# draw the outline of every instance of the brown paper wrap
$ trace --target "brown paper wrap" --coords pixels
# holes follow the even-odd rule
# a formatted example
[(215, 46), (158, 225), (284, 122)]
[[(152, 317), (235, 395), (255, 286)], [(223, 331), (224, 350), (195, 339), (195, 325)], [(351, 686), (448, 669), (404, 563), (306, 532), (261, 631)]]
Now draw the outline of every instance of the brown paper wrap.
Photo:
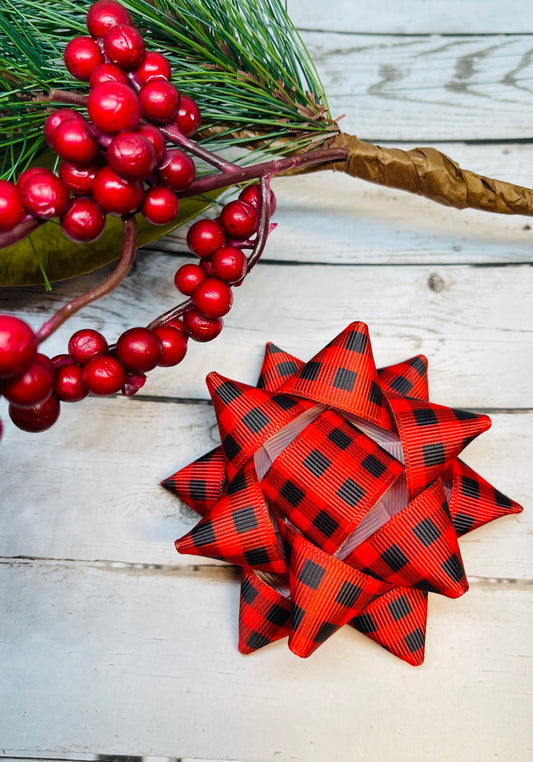
[(345, 133), (340, 133), (335, 141), (335, 147), (346, 147), (348, 151), (346, 161), (330, 163), (330, 168), (381, 185), (418, 194), (442, 204), (460, 209), (469, 207), (492, 212), (507, 214), (533, 215), (533, 190), (506, 182), (492, 179), (461, 168), (455, 161), (432, 147), (415, 148), (407, 151), (395, 148), (385, 148), (365, 142)]

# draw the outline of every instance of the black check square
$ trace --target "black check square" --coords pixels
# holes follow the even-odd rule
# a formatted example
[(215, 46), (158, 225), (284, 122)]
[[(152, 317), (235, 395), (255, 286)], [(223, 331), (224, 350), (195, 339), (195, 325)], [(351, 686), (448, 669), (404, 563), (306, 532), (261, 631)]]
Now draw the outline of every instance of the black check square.
[(247, 562), (251, 567), (265, 565), (269, 563), (270, 559), (267, 549), (263, 547), (258, 547), (245, 552), (244, 555)]
[(413, 408), (413, 414), (415, 421), (418, 426), (425, 426), (438, 424), (438, 419), (436, 413), (432, 409), (428, 408), (419, 408), (421, 409)]
[(386, 470), (387, 470), (387, 466), (380, 460), (375, 456), (371, 454), (365, 457), (361, 464), (367, 471), (377, 478), (381, 477)]
[(321, 362), (309, 361), (304, 367), (301, 371), (299, 375), (300, 379), (304, 379), (310, 381), (314, 381), (319, 374), (321, 367)]
[(338, 367), (335, 377), (332, 383), (335, 388), (341, 389), (347, 391), (352, 391), (358, 374), (354, 371), (342, 367)]
[(352, 607), (355, 603), (361, 592), (361, 588), (354, 584), (346, 580), (342, 585), (336, 597), (336, 602), (348, 608)]
[(254, 509), (251, 505), (232, 512), (232, 517), (235, 528), (238, 533), (241, 534), (253, 529), (257, 528), (258, 524)]
[(352, 507), (356, 506), (365, 494), (364, 490), (353, 479), (349, 478), (345, 480), (345, 481), (337, 491), (337, 495), (348, 505)]
[(307, 559), (304, 564), (300, 573), (299, 578), (302, 583), (314, 590), (317, 590), (325, 573), (325, 569), (323, 567), (309, 559)]
[(397, 545), (393, 544), (380, 555), (383, 560), (393, 571), (397, 572), (405, 566), (410, 561), (407, 557)]
[(331, 461), (318, 450), (315, 449), (302, 461), (303, 465), (314, 475), (318, 477), (322, 476), (331, 465)]
[(426, 517), (413, 527), (413, 532), (424, 546), (427, 547), (436, 541), (440, 536), (440, 532), (431, 519)]
[(253, 433), (257, 433), (263, 430), (270, 422), (268, 418), (261, 410), (256, 408), (243, 415), (242, 419), (247, 428)]
[(440, 442), (423, 445), (422, 452), (425, 466), (429, 468), (430, 467), (444, 464), (446, 460), (444, 444)]
[(403, 618), (410, 614), (411, 608), (405, 596), (402, 596), (388, 603), (388, 608), (395, 622)]
[(237, 386), (231, 381), (225, 381), (216, 388), (216, 394), (224, 403), (228, 404), (230, 403), (241, 395), (241, 392)]
[(245, 578), (242, 582), (241, 587), (241, 595), (244, 600), (247, 604), (251, 604), (255, 600), (259, 593), (259, 591), (251, 584), (249, 580)]

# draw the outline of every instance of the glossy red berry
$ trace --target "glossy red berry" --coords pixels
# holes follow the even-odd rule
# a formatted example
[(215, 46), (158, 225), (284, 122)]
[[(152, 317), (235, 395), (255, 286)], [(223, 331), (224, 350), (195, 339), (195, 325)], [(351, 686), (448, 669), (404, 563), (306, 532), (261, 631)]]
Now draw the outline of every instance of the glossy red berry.
[(72, 357), (68, 354), (62, 353), (52, 357), (51, 360), (55, 370), (66, 365), (69, 365), (73, 363)]
[(121, 69), (114, 64), (106, 63), (101, 63), (93, 70), (90, 76), (89, 83), (90, 87), (93, 89), (102, 84), (110, 82), (118, 82), (129, 85), (129, 80), (127, 74)]
[(136, 28), (128, 24), (119, 24), (110, 28), (107, 32), (104, 38), (104, 51), (109, 60), (123, 69), (127, 71), (133, 70), (141, 64), (145, 56), (145, 47), (142, 37)]
[(89, 392), (98, 396), (107, 396), (112, 395), (120, 391), (126, 379), (126, 372), (119, 360), (110, 354), (103, 354), (91, 358), (83, 368), (82, 377), (82, 382)]
[(226, 243), (226, 234), (224, 229), (220, 223), (215, 220), (207, 219), (201, 219), (194, 223), (190, 228), (187, 235), (187, 243), (192, 252), (201, 258), (209, 258), (215, 251)]
[(22, 219), (24, 215), (24, 211), (19, 187), (12, 183), (4, 180), (0, 180), (0, 232), (12, 230)]
[(99, 332), (93, 329), (86, 328), (76, 331), (71, 337), (68, 344), (68, 351), (71, 358), (78, 364), (83, 365), (93, 357), (105, 354), (108, 348), (108, 344), (104, 336)]
[(49, 146), (53, 148), (54, 146), (54, 134), (58, 126), (66, 121), (75, 120), (85, 123), (84, 117), (80, 114), (72, 109), (62, 108), (63, 109), (58, 109), (48, 116), (44, 124), (44, 136)]
[(92, 182), (100, 166), (96, 164), (83, 167), (65, 161), (61, 163), (59, 170), (59, 176), (68, 189), (73, 193), (80, 195), (90, 195), (92, 186)]
[(37, 350), (37, 342), (34, 332), (25, 322), (14, 316), (8, 315), (0, 315), (0, 379), (8, 379), (20, 375), (34, 358)]
[(220, 217), (221, 223), (227, 232), (229, 237), (239, 241), (248, 239), (255, 231), (257, 226), (258, 218), (257, 210), (249, 204), (238, 200), (230, 202), (223, 207)]
[(132, 131), (125, 131), (118, 134), (111, 143), (107, 151), (107, 161), (112, 170), (121, 177), (127, 180), (144, 180), (148, 178), (155, 168), (157, 161), (156, 151), (152, 143), (140, 134)]
[(174, 220), (178, 214), (179, 210), (179, 202), (177, 197), (173, 191), (163, 186), (154, 186), (148, 190), (145, 196), (141, 210), (146, 219), (151, 223), (155, 225), (163, 225), (168, 224)]
[(162, 347), (160, 339), (155, 332), (147, 328), (137, 327), (125, 331), (119, 338), (116, 345), (116, 356), (129, 371), (144, 373), (154, 368), (160, 362), (162, 351)]
[(211, 259), (212, 269), (214, 276), (228, 283), (237, 283), (245, 277), (248, 265), (246, 256), (241, 250), (231, 246), (224, 246), (216, 250)]
[(167, 124), (177, 117), (179, 108), (180, 98), (177, 90), (171, 83), (164, 79), (152, 79), (143, 85), (139, 93), (142, 114), (148, 121), (158, 124)]
[(188, 263), (181, 266), (177, 271), (175, 275), (174, 282), (177, 289), (184, 295), (190, 296), (198, 285), (207, 277), (204, 269), (199, 265), (192, 263)]
[(20, 376), (6, 380), (2, 386), (2, 392), (8, 401), (18, 406), (25, 407), (30, 407), (46, 400), (52, 392), (54, 379), (54, 368), (50, 358), (38, 352)]
[(178, 114), (176, 123), (181, 132), (187, 137), (191, 137), (197, 132), (201, 125), (201, 116), (199, 108), (195, 101), (182, 93), (180, 95), (180, 101)]
[(171, 77), (171, 68), (167, 58), (159, 52), (153, 51), (147, 51), (142, 63), (135, 70), (134, 74), (137, 81), (141, 86), (149, 81), (156, 78), (161, 78), (169, 81)]
[(115, 0), (99, 0), (90, 7), (87, 16), (87, 26), (90, 33), (93, 37), (100, 38), (104, 37), (108, 30), (118, 24), (131, 24), (132, 20), (130, 14), (120, 3)]
[(30, 167), (21, 173), (21, 174), (17, 181), (17, 186), (21, 189), (29, 179), (43, 172), (48, 172), (48, 170), (42, 167)]
[(77, 119), (70, 119), (61, 123), (55, 130), (53, 134), (53, 147), (61, 159), (83, 166), (93, 164), (97, 158), (99, 153), (98, 143), (91, 137), (85, 120)]
[(160, 162), (166, 152), (166, 141), (161, 131), (155, 126), (147, 124), (140, 124), (136, 131), (151, 142), (156, 151), (157, 161)]
[(177, 329), (179, 331), (185, 336), (187, 336), (187, 335), (184, 328), (183, 321), (179, 318), (175, 318), (164, 325), (170, 326)]
[(64, 52), (64, 59), (66, 67), (73, 77), (82, 81), (89, 81), (91, 74), (96, 67), (103, 62), (102, 55), (99, 47), (95, 40), (90, 37), (75, 37), (67, 45)]
[(140, 106), (138, 97), (130, 86), (120, 82), (108, 82), (98, 86), (90, 92), (87, 105), (89, 115), (94, 124), (103, 132), (113, 134), (126, 130), (134, 129), (138, 125), (140, 118)]
[[(261, 204), (261, 195), (260, 186), (257, 184), (252, 184), (243, 189), (239, 195), (239, 200), (240, 200), (249, 204), (259, 211)], [(269, 216), (273, 215), (276, 209), (276, 198), (274, 192), (270, 189), (269, 196)]]
[(21, 192), (23, 206), (29, 213), (41, 219), (46, 220), (62, 215), (66, 211), (69, 201), (69, 192), (65, 184), (55, 174), (43, 169), (40, 173), (36, 173), (24, 183)]
[(70, 363), (63, 364), (59, 367), (56, 366), (53, 393), (57, 399), (67, 402), (74, 402), (82, 400), (87, 396), (88, 392), (82, 381), (82, 368), (78, 365), (70, 361)]
[(121, 390), (123, 395), (127, 397), (131, 397), (143, 387), (146, 381), (146, 376), (144, 373), (132, 372), (126, 372), (126, 379)]
[(164, 184), (168, 185), (172, 189), (176, 191), (184, 191), (191, 185), (195, 178), (195, 166), (193, 161), (189, 156), (179, 149), (169, 149), (159, 166), (159, 174)]
[(45, 431), (55, 424), (60, 414), (60, 402), (52, 395), (42, 403), (26, 408), (20, 407), (13, 404), (9, 404), (8, 413), (13, 423), (20, 429), (26, 432), (35, 433)]
[(126, 181), (119, 177), (111, 168), (106, 166), (98, 171), (93, 181), (92, 192), (95, 200), (103, 210), (113, 215), (120, 216), (136, 212), (142, 204), (144, 193), (142, 182), (138, 180)]
[(105, 216), (102, 210), (92, 199), (88, 198), (78, 197), (71, 201), (65, 213), (61, 219), (61, 227), (65, 235), (70, 239), (76, 242), (83, 243), (89, 243), (97, 240), (103, 231), (105, 226)]
[(162, 354), (159, 362), (159, 366), (164, 367), (171, 367), (176, 365), (184, 359), (187, 349), (187, 338), (183, 331), (171, 325), (165, 325), (154, 329), (161, 342), (162, 346)]
[(211, 319), (204, 316), (196, 309), (193, 308), (184, 314), (183, 319), (184, 328), (187, 334), (194, 340), (198, 342), (207, 342), (212, 340), (219, 335), (223, 327), (223, 319), (219, 318)]
[(219, 279), (208, 277), (199, 284), (195, 289), (192, 295), (193, 304), (200, 313), (208, 318), (218, 318), (223, 316), (228, 313), (231, 308), (233, 301), (232, 291), (229, 285)]

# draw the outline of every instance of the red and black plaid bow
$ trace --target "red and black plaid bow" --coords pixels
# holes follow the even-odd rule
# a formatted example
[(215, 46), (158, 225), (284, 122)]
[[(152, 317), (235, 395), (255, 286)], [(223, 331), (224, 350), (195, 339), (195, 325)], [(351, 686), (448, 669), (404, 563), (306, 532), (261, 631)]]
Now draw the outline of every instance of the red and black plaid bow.
[(211, 373), (207, 380), (218, 421), (221, 445), (165, 480), (163, 484), (203, 516), (198, 524), (175, 544), (179, 552), (220, 559), (242, 567), (239, 649), (246, 654), (287, 635), (292, 652), (306, 657), (344, 624), (349, 624), (413, 666), (423, 662), (428, 591), (456, 598), (468, 589), (457, 537), (498, 517), (522, 511), (521, 507), (491, 486), (457, 457), (467, 444), (491, 425), (488, 417), (428, 403), (427, 361), (422, 355), (390, 367), (376, 370), (366, 325), (359, 322), (351, 325), (306, 364), (269, 343), (256, 388)]

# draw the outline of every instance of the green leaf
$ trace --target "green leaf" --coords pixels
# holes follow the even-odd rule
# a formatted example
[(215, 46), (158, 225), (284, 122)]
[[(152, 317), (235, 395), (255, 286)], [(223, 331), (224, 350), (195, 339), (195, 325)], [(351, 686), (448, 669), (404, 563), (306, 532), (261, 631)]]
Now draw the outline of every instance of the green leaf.
[[(40, 285), (45, 283), (41, 265), (50, 281), (62, 280), (89, 272), (119, 258), (122, 238), (122, 224), (120, 218), (108, 217), (104, 232), (98, 240), (90, 244), (78, 244), (65, 237), (56, 221), (51, 221), (43, 225), (29, 237), (13, 246), (0, 250), (0, 286)], [(209, 194), (209, 200), (205, 197), (186, 198), (180, 202), (180, 212), (176, 220), (166, 226), (155, 226), (147, 222), (143, 215), (137, 215), (138, 229), (138, 247), (144, 246), (200, 214), (220, 195), (220, 191)]]

